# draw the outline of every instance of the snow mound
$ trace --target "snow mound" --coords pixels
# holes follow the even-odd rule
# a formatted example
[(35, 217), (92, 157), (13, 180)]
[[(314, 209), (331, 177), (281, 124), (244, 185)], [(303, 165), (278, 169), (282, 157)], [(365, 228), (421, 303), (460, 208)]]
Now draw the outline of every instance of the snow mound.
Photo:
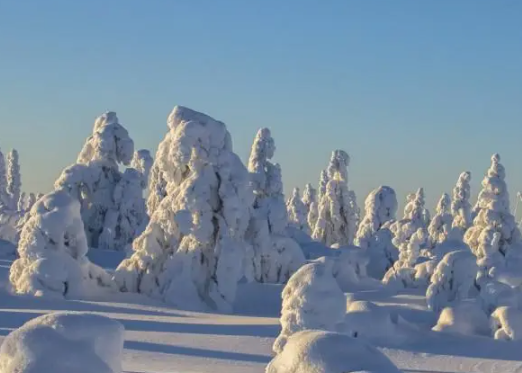
[(504, 306), (511, 306), (517, 308), (519, 303), (519, 296), (518, 291), (506, 284), (491, 280), (481, 287), (479, 297), (484, 311), (490, 314), (499, 307)]
[(457, 334), (470, 335), (490, 335), (490, 330), (488, 327), (488, 317), (482, 309), (476, 302), (470, 301), (464, 301), (443, 309), (436, 324), (432, 329), (434, 331)]
[(346, 310), (346, 298), (333, 276), (332, 270), (333, 264), (331, 260), (322, 257), (320, 260), (310, 263), (300, 268), (289, 280), (282, 293), (283, 300), (280, 323), (282, 327), (282, 331), (274, 343), (273, 350), (277, 353), (281, 352), (289, 336), (301, 330), (314, 329), (333, 331), (339, 330), (342, 324)]
[(283, 351), (270, 362), (266, 369), (265, 373), (353, 373), (357, 372), (380, 373), (399, 373), (398, 368), (383, 354), (375, 348), (359, 340), (344, 334), (313, 330), (308, 330), (297, 333), (290, 337)]
[(103, 316), (86, 313), (74, 313), (60, 312), (41, 316), (30, 321), (8, 335), (5, 339), (0, 349), (0, 372), (6, 373), (120, 373), (124, 338), (124, 328), (119, 322)]
[(495, 310), (491, 316), (490, 321), (491, 328), (495, 339), (504, 340), (522, 340), (522, 311), (518, 310), (516, 307), (507, 307), (500, 307)]
[(390, 314), (387, 310), (371, 302), (365, 301), (355, 301), (349, 304), (347, 313), (345, 317), (345, 331), (347, 334), (357, 338), (361, 337), (371, 339), (388, 340), (397, 338), (397, 324), (394, 323)]
[(368, 251), (355, 246), (345, 246), (334, 249), (336, 255), (333, 269), (333, 273), (340, 287), (344, 291), (351, 291), (354, 284), (359, 283), (363, 279), (367, 278), (367, 271), (366, 269), (369, 262), (369, 258)]

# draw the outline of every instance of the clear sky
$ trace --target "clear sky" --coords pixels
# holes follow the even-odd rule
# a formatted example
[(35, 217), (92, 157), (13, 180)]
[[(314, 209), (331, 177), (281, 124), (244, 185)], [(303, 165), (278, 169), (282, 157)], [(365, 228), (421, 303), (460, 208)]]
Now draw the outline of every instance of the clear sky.
[(522, 187), (522, 1), (464, 0), (421, 1), (417, 0), (352, 1), (348, 0), (205, 0), (0, 0), (0, 146), (4, 152), (15, 146), (20, 153), (24, 189), (47, 192), (62, 169), (73, 162), (91, 128), (95, 117), (107, 110), (116, 111), (138, 146), (155, 150), (166, 130), (166, 117), (175, 104), (188, 106), (226, 122), (233, 137), (236, 151), (246, 161), (257, 128), (270, 126), (278, 148), (275, 159), (282, 165), (286, 189), (309, 182), (316, 184), (320, 170), (326, 166), (332, 149), (343, 148), (351, 155), (350, 182), (361, 202), (370, 190), (384, 183), (396, 188), (401, 206), (407, 192), (424, 185), (430, 209), (443, 191), (450, 192), (461, 170), (471, 170), (475, 195), (493, 152), (499, 152), (507, 170), (512, 199)]

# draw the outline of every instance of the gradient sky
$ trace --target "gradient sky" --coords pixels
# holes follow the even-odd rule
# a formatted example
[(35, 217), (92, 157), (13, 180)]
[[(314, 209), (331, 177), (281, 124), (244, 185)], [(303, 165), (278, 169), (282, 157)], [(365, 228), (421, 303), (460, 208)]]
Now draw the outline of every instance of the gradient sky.
[(0, 146), (4, 152), (14, 146), (20, 153), (24, 190), (47, 192), (63, 168), (73, 163), (97, 116), (107, 110), (116, 111), (138, 146), (154, 151), (166, 132), (166, 117), (175, 104), (184, 105), (206, 113), (225, 122), (233, 136), (236, 152), (246, 161), (257, 128), (270, 127), (278, 148), (275, 159), (282, 165), (286, 190), (309, 181), (316, 184), (320, 170), (326, 166), (332, 149), (343, 148), (351, 155), (350, 182), (362, 203), (368, 191), (384, 183), (395, 188), (402, 206), (406, 193), (424, 185), (430, 209), (443, 191), (450, 192), (461, 170), (472, 171), (474, 195), (477, 191), (493, 152), (501, 154), (513, 200), (522, 183), (522, 1), (460, 0), (423, 1), (277, 0), (184, 0), (103, 0), (0, 0)]

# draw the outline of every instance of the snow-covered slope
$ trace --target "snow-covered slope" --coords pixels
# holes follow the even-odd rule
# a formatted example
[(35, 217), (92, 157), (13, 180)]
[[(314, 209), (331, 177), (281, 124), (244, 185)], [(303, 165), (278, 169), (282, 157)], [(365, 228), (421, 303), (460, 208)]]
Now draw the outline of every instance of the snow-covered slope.
[[(180, 311), (140, 295), (125, 294), (103, 300), (78, 301), (66, 300), (49, 300), (11, 296), (5, 290), (10, 259), (0, 260), (0, 342), (12, 330), (19, 327), (29, 320), (49, 311), (65, 310), (94, 312), (119, 320), (126, 329), (123, 369), (127, 373), (262, 373), (272, 357), (271, 347), (280, 330), (279, 319), (281, 285), (243, 284), (238, 290), (235, 315), (226, 315)], [(385, 290), (377, 290), (348, 295), (349, 301), (358, 300), (372, 301), (390, 313), (401, 331), (401, 340), (390, 338), (385, 342), (369, 341), (391, 359), (403, 372), (412, 373), (464, 372), (469, 373), (507, 373), (522, 372), (521, 344), (517, 342), (496, 341), (490, 338), (456, 336), (451, 334), (434, 332), (430, 330), (437, 320), (436, 315), (426, 309), (424, 294), (410, 292), (393, 296)], [(90, 258), (102, 267), (112, 267), (118, 263), (112, 252), (108, 263), (103, 252), (96, 251)]]

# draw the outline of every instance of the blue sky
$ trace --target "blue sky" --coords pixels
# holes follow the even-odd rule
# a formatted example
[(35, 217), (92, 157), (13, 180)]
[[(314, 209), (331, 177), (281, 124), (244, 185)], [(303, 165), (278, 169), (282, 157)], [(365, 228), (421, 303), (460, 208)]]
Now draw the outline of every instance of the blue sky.
[(231, 131), (237, 153), (246, 160), (257, 128), (270, 126), (278, 147), (275, 159), (282, 164), (286, 189), (309, 182), (316, 184), (320, 170), (326, 166), (331, 150), (342, 147), (352, 156), (351, 183), (361, 202), (370, 190), (384, 183), (396, 188), (401, 206), (407, 192), (424, 185), (430, 208), (444, 191), (450, 192), (461, 170), (471, 170), (475, 195), (493, 152), (499, 152), (507, 171), (512, 197), (522, 188), (522, 21), (522, 1), (461, 0), (427, 1), (410, 0), (378, 1), (242, 0), (146, 1), (142, 0), (82, 1), (60, 0), (0, 0), (0, 147), (5, 151), (15, 146), (20, 152), (25, 190), (48, 191), (63, 168), (74, 161), (97, 116), (107, 110), (116, 111), (138, 146), (155, 150), (166, 130), (165, 118), (175, 104), (188, 106), (224, 121)]

